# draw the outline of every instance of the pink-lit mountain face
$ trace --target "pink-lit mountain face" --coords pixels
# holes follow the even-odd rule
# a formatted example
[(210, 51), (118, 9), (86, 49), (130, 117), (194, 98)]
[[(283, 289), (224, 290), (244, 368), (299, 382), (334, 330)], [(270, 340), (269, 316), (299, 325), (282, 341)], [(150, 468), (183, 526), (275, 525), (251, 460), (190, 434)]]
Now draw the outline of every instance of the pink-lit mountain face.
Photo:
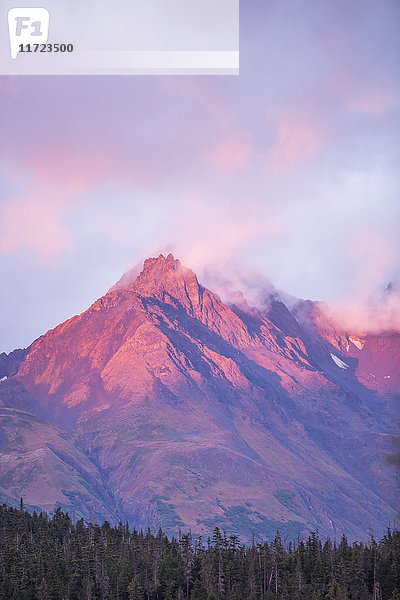
[(344, 532), (352, 538), (365, 538), (369, 530), (379, 534), (396, 515), (398, 487), (395, 470), (385, 460), (394, 452), (400, 386), (398, 376), (400, 337), (398, 333), (362, 337), (334, 329), (332, 323), (324, 322), (317, 304), (301, 302), (291, 313), (283, 303), (271, 297), (268, 312), (225, 304), (214, 294), (200, 285), (195, 274), (169, 255), (145, 260), (143, 271), (132, 283), (127, 277), (84, 312), (63, 323), (34, 342), (18, 363), (3, 359), (4, 365), (12, 364), (0, 386), (1, 451), (0, 492), (3, 499), (15, 503), (22, 494), (26, 504), (51, 511), (58, 506), (88, 519), (128, 520), (135, 528), (161, 527), (168, 532), (191, 529), (193, 533), (207, 535), (216, 525), (244, 538), (272, 536), (277, 528), (288, 538), (317, 529), (323, 534), (338, 538)]

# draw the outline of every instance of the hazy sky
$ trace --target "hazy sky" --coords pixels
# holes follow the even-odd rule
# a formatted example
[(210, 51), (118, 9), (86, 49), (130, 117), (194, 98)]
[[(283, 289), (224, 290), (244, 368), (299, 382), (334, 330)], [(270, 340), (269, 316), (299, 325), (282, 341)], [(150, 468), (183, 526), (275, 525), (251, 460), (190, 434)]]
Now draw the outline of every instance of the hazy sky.
[[(26, 345), (53, 326), (88, 307), (126, 271), (146, 256), (168, 250), (197, 271), (202, 281), (209, 266), (231, 273), (234, 265), (261, 272), (279, 288), (295, 296), (324, 300), (339, 308), (347, 305), (354, 320), (370, 318), (367, 307), (377, 299), (389, 281), (399, 281), (400, 212), (399, 207), (400, 5), (398, 0), (241, 0), (240, 76), (122, 77), (0, 77), (0, 336), (0, 352)], [(395, 320), (398, 304), (392, 299), (388, 317)]]

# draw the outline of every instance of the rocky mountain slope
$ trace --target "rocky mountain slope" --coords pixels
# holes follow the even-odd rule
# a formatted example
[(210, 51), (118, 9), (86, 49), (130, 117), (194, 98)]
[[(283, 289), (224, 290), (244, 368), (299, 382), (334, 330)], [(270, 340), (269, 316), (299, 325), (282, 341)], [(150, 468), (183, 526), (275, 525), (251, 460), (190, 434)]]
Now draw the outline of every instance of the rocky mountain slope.
[(244, 304), (229, 306), (197, 282), (196, 275), (172, 256), (146, 259), (142, 273), (132, 282), (127, 278), (94, 303), (88, 310), (53, 329), (31, 344), (16, 373), (0, 383), (1, 454), (0, 461), (0, 492), (5, 500), (17, 502), (22, 494), (26, 504), (51, 510), (59, 506), (87, 519), (127, 520), (136, 528), (161, 525), (168, 533), (183, 528), (206, 536), (216, 525), (244, 538), (272, 536), (277, 527), (289, 538), (318, 528), (321, 534), (337, 538), (344, 532), (352, 538), (365, 538), (369, 529), (379, 535), (396, 515), (396, 499), (399, 489), (395, 471), (385, 460), (393, 451), (398, 419), (400, 334), (393, 332), (380, 336), (353, 337), (325, 322), (317, 304), (302, 303), (293, 311), (271, 296), (268, 311), (259, 311)]

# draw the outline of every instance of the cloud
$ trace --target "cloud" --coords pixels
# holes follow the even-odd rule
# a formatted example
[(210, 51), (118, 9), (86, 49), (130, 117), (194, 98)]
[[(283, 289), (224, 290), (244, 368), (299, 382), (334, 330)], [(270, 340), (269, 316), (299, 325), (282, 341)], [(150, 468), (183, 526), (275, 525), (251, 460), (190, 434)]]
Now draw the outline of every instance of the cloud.
[(397, 287), (399, 282), (393, 283), (389, 278), (393, 275), (398, 275), (398, 253), (384, 234), (380, 234), (371, 228), (361, 228), (352, 238), (349, 245), (349, 257), (354, 263), (354, 271), (355, 275), (347, 297), (337, 300), (331, 307), (333, 315), (345, 328), (355, 330), (361, 333), (376, 333), (383, 331), (400, 330), (400, 294)]
[(218, 294), (223, 301), (237, 306), (242, 309), (253, 308), (257, 308), (263, 311), (268, 310), (273, 295), (279, 295), (271, 282), (261, 273), (251, 269), (247, 266), (231, 260), (224, 264), (223, 269), (210, 265), (203, 270), (201, 280), (209, 289)]
[(17, 192), (5, 197), (0, 206), (0, 252), (7, 254), (25, 249), (30, 253), (30, 262), (36, 258), (40, 261), (52, 261), (68, 248), (72, 240), (72, 236), (65, 223), (66, 216), (77, 207), (79, 195), (82, 191), (95, 187), (109, 172), (109, 163), (107, 156), (95, 149), (87, 155), (77, 151), (69, 150), (53, 143), (50, 147), (38, 147), (36, 151), (31, 153), (25, 149), (28, 154), (25, 172), (20, 165), (13, 166), (10, 175)]
[(249, 166), (249, 162), (253, 152), (252, 146), (249, 140), (244, 138), (240, 139), (233, 138), (221, 141), (214, 145), (207, 153), (205, 157), (208, 162), (217, 169), (227, 173), (231, 174), (244, 169)]
[(319, 154), (323, 146), (323, 138), (321, 132), (311, 125), (294, 119), (283, 119), (278, 121), (277, 130), (277, 138), (275, 144), (269, 151), (267, 161), (268, 168), (275, 174), (282, 174), (293, 170), (308, 163), (311, 159)]
[[(28, 331), (37, 336), (47, 327), (46, 291), (41, 283), (54, 278), (57, 263), (56, 301), (59, 319), (82, 309), (136, 263), (150, 254), (172, 251), (206, 282), (211, 266), (222, 273), (221, 282), (230, 277), (252, 293), (252, 286), (242, 272), (258, 272), (293, 296), (324, 300), (336, 307), (354, 305), (354, 315), (379, 297), (388, 281), (398, 281), (399, 223), (398, 66), (398, 4), (396, 0), (362, 3), (311, 1), (305, 4), (290, 1), (243, 3), (241, 14), (241, 73), (239, 77), (127, 77), (12, 78), (0, 79), (0, 111), (5, 115), (0, 150), (0, 228), (3, 276), (10, 280), (8, 302), (0, 305), (3, 321), (17, 323), (25, 344)], [(20, 280), (26, 280), (34, 270), (30, 292), (33, 312), (38, 316), (35, 331), (22, 310), (17, 313), (12, 300), (20, 293)], [(7, 343), (12, 348), (20, 343), (9, 334)], [(244, 265), (240, 278), (232, 264)], [(80, 281), (79, 289), (71, 291), (70, 282)], [(72, 299), (80, 293), (79, 307)], [(221, 291), (230, 285), (219, 283)]]
[(207, 190), (198, 189), (196, 193), (190, 196), (183, 196), (178, 209), (175, 214), (170, 215), (167, 229), (170, 233), (170, 243), (167, 249), (174, 252), (185, 264), (195, 270), (201, 276), (211, 265), (215, 270), (223, 271), (233, 258), (238, 262), (245, 262), (249, 250), (257, 247), (261, 240), (273, 240), (281, 235), (281, 225), (278, 218), (273, 217), (268, 209), (262, 214), (258, 207), (246, 202), (244, 198), (226, 198), (215, 191), (211, 193)]
[(367, 298), (362, 295), (352, 298), (344, 304), (338, 305), (334, 305), (326, 309), (331, 318), (339, 324), (342, 329), (362, 335), (370, 333), (373, 334), (386, 333), (395, 331), (400, 333), (400, 294), (398, 290), (394, 289), (391, 291), (381, 291), (372, 295)]
[(69, 246), (71, 239), (69, 234), (62, 221), (66, 209), (65, 202), (56, 197), (45, 197), (34, 193), (27, 197), (13, 197), (3, 204), (0, 211), (2, 230), (0, 241), (0, 251), (5, 254), (15, 252), (25, 248), (31, 253), (33, 252), (40, 260), (52, 260)]
[(349, 104), (350, 110), (357, 111), (379, 117), (385, 115), (387, 112), (399, 107), (400, 103), (400, 91), (395, 89), (371, 89), (373, 90), (368, 90), (350, 99)]

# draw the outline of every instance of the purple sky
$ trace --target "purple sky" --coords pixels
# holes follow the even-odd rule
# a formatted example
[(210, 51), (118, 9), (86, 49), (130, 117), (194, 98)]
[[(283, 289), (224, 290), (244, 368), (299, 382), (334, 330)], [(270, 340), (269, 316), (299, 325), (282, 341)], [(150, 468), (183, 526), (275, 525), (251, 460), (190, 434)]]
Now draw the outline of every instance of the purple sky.
[[(326, 300), (339, 310), (346, 306), (347, 314), (362, 327), (372, 318), (370, 308), (390, 280), (399, 281), (399, 111), (400, 3), (387, 0), (241, 0), (241, 75), (204, 77), (39, 77), (0, 78), (0, 271), (2, 286), (0, 297), (0, 352), (26, 345), (49, 328), (86, 308), (127, 270), (150, 254), (172, 251), (207, 283), (206, 271), (209, 266), (235, 278), (239, 273), (259, 271), (279, 288), (295, 296)], [(400, 325), (397, 296), (372, 316), (380, 315), (378, 326)]]

